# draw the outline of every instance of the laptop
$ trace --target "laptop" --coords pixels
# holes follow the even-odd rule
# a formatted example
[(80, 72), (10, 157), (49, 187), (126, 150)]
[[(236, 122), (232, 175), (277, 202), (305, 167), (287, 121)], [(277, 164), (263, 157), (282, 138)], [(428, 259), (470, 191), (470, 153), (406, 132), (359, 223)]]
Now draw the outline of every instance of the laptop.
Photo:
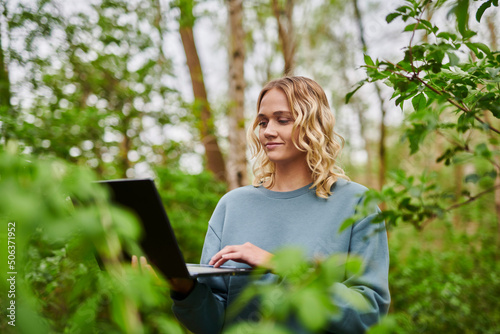
[(201, 264), (186, 264), (158, 192), (153, 180), (149, 179), (125, 179), (102, 181), (97, 182), (107, 185), (111, 191), (112, 200), (116, 203), (127, 209), (136, 215), (143, 226), (144, 235), (140, 243), (145, 255), (150, 263), (155, 267), (167, 278), (194, 278), (202, 276), (227, 275), (248, 274), (253, 268), (241, 268), (230, 266), (222, 266), (215, 269), (213, 266)]

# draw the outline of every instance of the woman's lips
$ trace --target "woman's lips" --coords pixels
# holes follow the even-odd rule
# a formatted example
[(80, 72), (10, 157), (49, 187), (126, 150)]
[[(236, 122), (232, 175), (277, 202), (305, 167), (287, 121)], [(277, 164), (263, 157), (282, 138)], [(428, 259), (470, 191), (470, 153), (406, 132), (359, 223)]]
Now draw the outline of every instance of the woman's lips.
[(277, 147), (283, 144), (280, 143), (268, 143), (265, 145), (267, 149), (272, 149)]

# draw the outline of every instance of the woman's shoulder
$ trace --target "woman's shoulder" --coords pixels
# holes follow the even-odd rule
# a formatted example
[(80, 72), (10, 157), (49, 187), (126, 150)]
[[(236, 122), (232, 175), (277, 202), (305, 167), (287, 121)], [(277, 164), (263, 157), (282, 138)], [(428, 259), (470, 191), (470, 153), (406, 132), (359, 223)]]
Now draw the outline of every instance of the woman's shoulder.
[(256, 196), (254, 195), (258, 193), (258, 187), (252, 186), (253, 185), (248, 185), (231, 190), (224, 195), (223, 196), (220, 201), (227, 202), (238, 200), (246, 199), (250, 196)]
[(336, 182), (332, 185), (331, 189), (332, 195), (330, 196), (339, 197), (355, 197), (359, 198), (363, 196), (364, 193), (368, 191), (368, 188), (360, 184), (353, 181), (347, 180), (343, 178), (338, 178)]

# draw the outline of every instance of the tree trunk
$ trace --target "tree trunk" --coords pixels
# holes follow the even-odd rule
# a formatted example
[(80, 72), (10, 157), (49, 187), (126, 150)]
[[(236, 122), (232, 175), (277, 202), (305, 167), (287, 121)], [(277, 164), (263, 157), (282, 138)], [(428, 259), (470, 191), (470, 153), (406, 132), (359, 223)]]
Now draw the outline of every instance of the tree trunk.
[(229, 95), (230, 99), (229, 112), (229, 154), (227, 164), (227, 177), (229, 189), (234, 189), (247, 184), (246, 145), (244, 106), (244, 93), (245, 85), (244, 72), (245, 50), (244, 39), (245, 35), (242, 22), (243, 18), (243, 0), (227, 0), (229, 16), (230, 41), (229, 50)]
[[(120, 142), (119, 165), (121, 168), (121, 177), (124, 178), (128, 177), (127, 174), (128, 169), (132, 167), (132, 165), (128, 155), (131, 149), (132, 143), (130, 137), (126, 134), (126, 130), (122, 133), (123, 137), (121, 142)], [(130, 124), (130, 120), (127, 118), (123, 121), (123, 125), (127, 126), (128, 125)]]
[(199, 108), (200, 114), (200, 119), (199, 128), (201, 141), (205, 149), (205, 153), (207, 164), (207, 169), (211, 171), (217, 179), (225, 182), (226, 178), (225, 163), (215, 135), (215, 129), (212, 115), (208, 101), (201, 66), (196, 47), (193, 34), (194, 18), (192, 11), (192, 4), (185, 2), (180, 5), (181, 14), (179, 30), (190, 74), (195, 102), (195, 108)]
[(497, 39), (495, 19), (495, 13), (493, 13), (486, 16), (486, 20), (490, 34), (490, 46), (491, 50), (497, 50)]
[[(385, 183), (386, 165), (386, 149), (385, 151), (386, 131), (385, 120), (386, 110), (384, 106), (383, 99), (381, 93), (380, 87), (375, 83), (376, 92), (379, 100), (380, 106), (381, 115), (379, 147), (378, 146), (379, 159), (378, 182), (379, 189), (381, 189)], [(358, 0), (353, 0), (354, 9), (357, 23), (360, 31), (360, 39), (364, 53), (367, 53), (368, 49), (364, 36), (364, 28), (361, 13), (358, 4)]]
[[(10, 81), (8, 71), (8, 67), (6, 62), (2, 45), (2, 34), (0, 34), (0, 115), (7, 115), (7, 117), (2, 117), (2, 123), (1, 130), (2, 132), (0, 138), (4, 137), (3, 138), (5, 142), (12, 136), (11, 131), (11, 124), (14, 124), (14, 115), (12, 107), (10, 102), (11, 96), (10, 85)], [(0, 31), (3, 31), (2, 27), (0, 27)]]
[(285, 8), (280, 7), (278, 0), (272, 0), (272, 5), (273, 13), (277, 21), (279, 38), (282, 48), (285, 63), (284, 68), (284, 75), (292, 75), (295, 67), (295, 59), (296, 43), (293, 22), (293, 12), (294, 4), (293, 0), (285, 0)]
[(162, 26), (163, 17), (162, 14), (162, 9), (161, 5), (160, 0), (155, 0), (153, 6), (155, 7), (156, 13), (154, 21), (154, 27), (158, 30), (160, 42), (158, 48), (159, 52), (159, 56), (157, 61), (158, 65), (163, 66), (166, 64), (166, 57), (164, 51), (163, 53), (164, 32)]

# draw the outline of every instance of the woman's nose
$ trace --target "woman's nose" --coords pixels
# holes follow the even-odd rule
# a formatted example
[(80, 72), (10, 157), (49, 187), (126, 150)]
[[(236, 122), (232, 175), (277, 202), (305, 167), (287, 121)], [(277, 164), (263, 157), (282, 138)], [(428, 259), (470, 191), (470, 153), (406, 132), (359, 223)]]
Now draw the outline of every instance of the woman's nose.
[(274, 122), (269, 122), (266, 127), (264, 133), (265, 136), (268, 137), (276, 137), (277, 135), (277, 130), (276, 132)]

